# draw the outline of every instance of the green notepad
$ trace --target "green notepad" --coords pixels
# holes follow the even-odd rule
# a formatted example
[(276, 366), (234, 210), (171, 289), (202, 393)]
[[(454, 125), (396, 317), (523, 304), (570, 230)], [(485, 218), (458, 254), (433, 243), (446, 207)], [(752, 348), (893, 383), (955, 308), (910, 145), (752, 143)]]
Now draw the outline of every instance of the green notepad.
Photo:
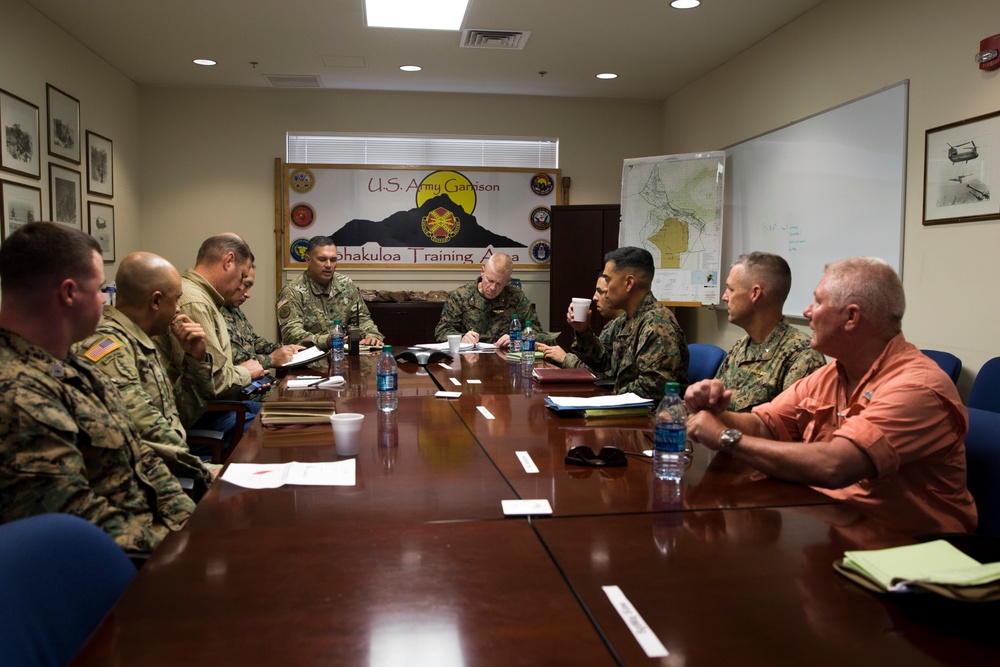
[[(507, 355), (507, 359), (512, 360), (517, 360), (521, 359), (522, 353), (518, 352), (509, 352)], [(537, 349), (534, 354), (536, 359), (543, 359), (545, 353)]]
[(883, 590), (890, 591), (905, 591), (915, 582), (937, 584), (949, 586), (979, 586), (1000, 580), (1000, 563), (982, 564), (944, 540), (936, 540), (930, 542), (888, 549), (845, 552), (841, 567), (860, 574)]

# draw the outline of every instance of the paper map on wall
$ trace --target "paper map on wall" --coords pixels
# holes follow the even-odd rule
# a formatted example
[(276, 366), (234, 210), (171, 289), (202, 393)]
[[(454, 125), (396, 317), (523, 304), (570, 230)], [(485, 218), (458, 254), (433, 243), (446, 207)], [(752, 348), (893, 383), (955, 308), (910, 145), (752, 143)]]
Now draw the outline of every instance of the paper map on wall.
[(626, 159), (623, 167), (621, 217), (619, 246), (640, 246), (652, 252), (656, 269), (652, 290), (658, 301), (719, 303), (725, 153), (721, 151), (705, 153)]

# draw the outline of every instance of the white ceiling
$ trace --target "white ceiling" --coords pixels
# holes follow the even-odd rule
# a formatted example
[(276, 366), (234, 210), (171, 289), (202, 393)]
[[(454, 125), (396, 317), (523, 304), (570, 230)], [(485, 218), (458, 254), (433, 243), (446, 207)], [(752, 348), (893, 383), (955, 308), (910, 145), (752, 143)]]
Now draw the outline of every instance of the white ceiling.
[[(531, 31), (523, 51), (460, 48), (461, 32), (365, 28), (362, 0), (25, 0), (137, 84), (151, 86), (271, 87), (268, 76), (319, 76), (323, 88), (537, 95), (648, 100), (662, 100), (819, 4), (823, 0), (704, 0), (698, 9), (674, 11), (665, 0), (471, 0), (463, 28)], [(215, 59), (219, 65), (209, 68), (191, 64), (196, 57)], [(594, 76), (607, 70), (620, 74), (618, 79), (603, 82)], [(404, 64), (420, 64), (422, 72), (406, 74), (397, 69)]]

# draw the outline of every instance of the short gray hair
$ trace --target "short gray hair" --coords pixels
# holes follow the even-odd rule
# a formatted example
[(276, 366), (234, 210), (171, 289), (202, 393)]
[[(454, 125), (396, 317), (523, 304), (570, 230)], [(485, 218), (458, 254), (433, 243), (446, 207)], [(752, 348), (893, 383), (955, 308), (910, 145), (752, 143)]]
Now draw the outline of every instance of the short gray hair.
[(840, 308), (853, 303), (860, 306), (863, 313), (889, 333), (898, 333), (901, 329), (901, 324), (905, 311), (905, 296), (902, 282), (895, 270), (884, 260), (875, 257), (852, 257), (828, 264), (824, 268), (825, 285), (832, 305)]
[(742, 266), (744, 270), (744, 278), (747, 284), (759, 283), (763, 288), (765, 294), (779, 306), (784, 303), (789, 293), (792, 281), (791, 270), (786, 260), (779, 255), (756, 251), (741, 255), (733, 262), (732, 266)]

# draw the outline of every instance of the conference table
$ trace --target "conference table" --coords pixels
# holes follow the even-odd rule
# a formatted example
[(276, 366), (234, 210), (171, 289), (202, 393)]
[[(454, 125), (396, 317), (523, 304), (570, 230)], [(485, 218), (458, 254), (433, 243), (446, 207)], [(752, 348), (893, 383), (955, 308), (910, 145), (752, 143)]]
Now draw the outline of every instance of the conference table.
[[(841, 665), (845, 664), (972, 665), (1000, 663), (996, 606), (964, 604), (926, 597), (873, 595), (835, 572), (831, 564), (847, 550), (897, 546), (914, 541), (807, 487), (764, 477), (729, 457), (696, 446), (681, 483), (655, 480), (646, 450), (652, 448), (648, 417), (588, 419), (558, 415), (544, 406), (545, 395), (589, 396), (608, 391), (592, 384), (536, 385), (502, 354), (464, 354), (450, 363), (400, 364), (398, 410), (386, 416), (375, 409), (375, 356), (350, 357), (337, 369), (347, 382), (341, 389), (290, 390), (284, 381), (269, 401), (333, 400), (337, 411), (365, 414), (353, 487), (292, 486), (251, 491), (217, 479), (182, 530), (166, 538), (77, 657), (74, 665), (573, 665)], [(257, 419), (231, 455), (230, 462), (274, 463), (339, 461), (328, 424), (264, 428)], [(627, 452), (625, 467), (584, 467), (565, 462), (566, 452), (579, 445), (617, 447)], [(504, 516), (501, 500), (548, 500), (550, 516)], [(435, 398), (441, 389), (462, 392), (459, 398)]]

